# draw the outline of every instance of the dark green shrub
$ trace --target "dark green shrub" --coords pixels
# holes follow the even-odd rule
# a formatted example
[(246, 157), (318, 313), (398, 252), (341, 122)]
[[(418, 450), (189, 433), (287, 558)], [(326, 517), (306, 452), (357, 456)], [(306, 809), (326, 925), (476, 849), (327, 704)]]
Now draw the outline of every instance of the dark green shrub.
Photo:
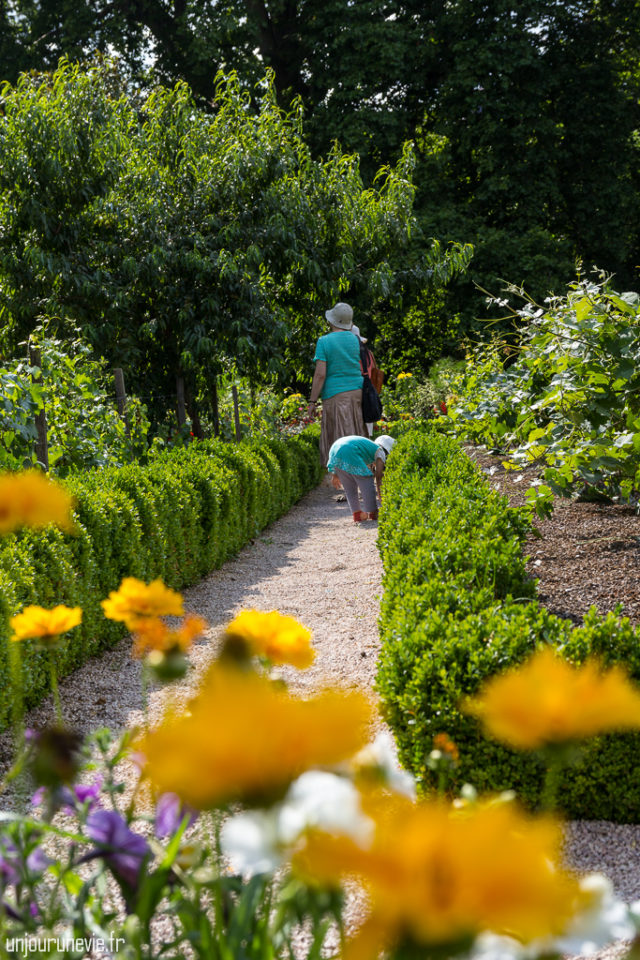
[[(605, 664), (622, 663), (640, 683), (640, 635), (625, 619), (590, 611), (580, 629), (547, 611), (536, 602), (534, 582), (527, 578), (521, 548), (529, 523), (525, 512), (509, 507), (505, 498), (494, 493), (456, 442), (424, 429), (410, 433), (396, 446), (385, 477), (385, 498), (378, 536), (384, 563), (384, 594), (381, 612), (382, 647), (377, 682), (385, 716), (397, 738), (401, 760), (428, 789), (434, 780), (426, 764), (436, 734), (446, 732), (458, 745), (461, 760), (452, 785), (456, 790), (468, 781), (484, 792), (513, 788), (531, 806), (538, 804), (544, 770), (537, 757), (508, 749), (483, 737), (478, 722), (460, 710), (461, 699), (476, 692), (486, 679), (526, 659), (540, 643), (551, 643), (574, 663), (596, 655)], [(640, 822), (640, 771), (640, 735), (615, 735), (597, 738), (585, 745), (579, 763), (566, 774), (560, 793), (562, 806), (571, 817)]]

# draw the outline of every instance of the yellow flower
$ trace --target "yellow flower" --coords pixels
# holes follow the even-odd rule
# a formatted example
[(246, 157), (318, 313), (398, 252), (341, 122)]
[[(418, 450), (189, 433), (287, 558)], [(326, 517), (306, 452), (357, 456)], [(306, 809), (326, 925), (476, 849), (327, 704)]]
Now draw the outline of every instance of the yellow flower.
[(410, 378), (413, 376), (412, 373), (406, 372), (402, 372), (397, 375), (398, 380), (406, 378)]
[(550, 647), (543, 647), (522, 666), (491, 679), (477, 698), (467, 699), (464, 706), (467, 711), (481, 719), (487, 734), (518, 749), (535, 749), (545, 745), (577, 740), (608, 732), (640, 728), (640, 693), (631, 683), (625, 671), (617, 666), (605, 672), (597, 661), (588, 661), (580, 667), (574, 667), (554, 653)]
[(37, 639), (47, 646), (52, 645), (60, 635), (67, 632), (81, 623), (82, 619), (82, 611), (80, 607), (70, 608), (63, 605), (59, 605), (51, 609), (46, 609), (35, 605), (25, 607), (21, 613), (11, 618), (10, 623), (13, 633), (11, 637), (11, 641), (20, 641), (28, 639)]
[(452, 761), (457, 763), (459, 759), (459, 751), (456, 744), (451, 740), (447, 734), (443, 732), (435, 735), (433, 739), (433, 746), (434, 750), (439, 750), (450, 757)]
[(150, 651), (157, 651), (166, 652), (172, 650), (187, 651), (195, 638), (203, 633), (207, 627), (207, 623), (203, 618), (193, 615), (187, 615), (182, 624), (177, 630), (171, 630), (162, 620), (155, 618), (138, 621), (135, 628), (136, 634), (132, 652), (134, 656), (139, 657)]
[(363, 810), (375, 823), (374, 840), (365, 848), (348, 838), (314, 832), (308, 834), (305, 845), (294, 857), (294, 869), (312, 883), (335, 886), (348, 877), (355, 877), (365, 884), (370, 898), (370, 917), (349, 947), (346, 956), (375, 959), (384, 945), (389, 949), (406, 941), (426, 947), (452, 945), (487, 929), (525, 941), (560, 933), (581, 902), (578, 880), (556, 866), (562, 837), (560, 826), (550, 818), (527, 818), (511, 803), (493, 803), (459, 811), (438, 800), (416, 805), (397, 796), (379, 795), (363, 799)]
[(247, 610), (240, 613), (227, 627), (227, 633), (232, 636), (241, 637), (249, 646), (251, 654), (255, 656), (263, 656), (275, 664), (290, 664), (300, 669), (305, 669), (310, 666), (315, 657), (315, 652), (311, 646), (311, 632), (292, 617), (283, 615), (277, 611), (265, 612), (254, 610)]
[(7, 473), (0, 475), (0, 536), (24, 526), (39, 528), (53, 523), (64, 529), (72, 529), (71, 511), (72, 507), (72, 498), (59, 486), (36, 470), (16, 473)]
[(123, 579), (118, 591), (112, 591), (106, 600), (101, 601), (105, 616), (110, 619), (124, 622), (129, 629), (133, 630), (137, 628), (141, 621), (164, 615), (182, 616), (183, 612), (183, 601), (180, 594), (165, 586), (159, 578), (148, 584), (132, 577)]
[(135, 747), (146, 757), (145, 772), (159, 792), (174, 792), (190, 805), (199, 809), (214, 807), (236, 800), (257, 801), (280, 795), (292, 780), (310, 767), (331, 765), (348, 757), (362, 746), (367, 736), (366, 724), (371, 720), (371, 706), (362, 694), (326, 691), (306, 700), (294, 697), (281, 687), (253, 672), (226, 667), (216, 663), (209, 671), (200, 690), (184, 712), (169, 714), (157, 728), (146, 734)]

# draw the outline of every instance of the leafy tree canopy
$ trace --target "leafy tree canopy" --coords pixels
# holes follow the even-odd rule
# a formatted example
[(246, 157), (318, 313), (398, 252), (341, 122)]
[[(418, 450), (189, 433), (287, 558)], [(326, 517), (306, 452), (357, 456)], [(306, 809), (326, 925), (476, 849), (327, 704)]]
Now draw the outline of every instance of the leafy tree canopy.
[[(381, 165), (398, 162), (406, 139), (417, 142), (416, 212), (428, 235), (472, 241), (477, 249), (471, 278), (494, 290), (497, 277), (524, 284), (536, 296), (563, 289), (578, 257), (613, 272), (629, 285), (638, 259), (638, 135), (640, 4), (637, 0), (446, 0), (172, 0), (16, 0), (0, 5), (0, 74), (15, 82), (21, 69), (54, 69), (61, 54), (74, 58), (115, 49), (130, 75), (164, 82), (187, 81), (199, 105), (215, 105), (215, 76), (219, 69), (236, 71), (241, 85), (250, 92), (267, 67), (273, 70), (277, 100), (287, 111), (296, 96), (304, 105), (303, 133), (314, 157), (326, 156), (334, 139), (349, 153), (358, 152), (366, 184)], [(466, 311), (475, 297), (472, 285), (463, 282), (457, 297), (442, 307), (443, 315)]]
[(219, 78), (215, 112), (199, 110), (186, 84), (156, 89), (142, 101), (131, 97), (108, 61), (85, 70), (64, 62), (53, 75), (22, 75), (15, 87), (5, 84), (0, 132), (0, 306), (4, 311), (6, 345), (28, 337), (40, 314), (73, 319), (99, 351), (127, 370), (133, 386), (142, 396), (159, 399), (174, 392), (176, 376), (184, 379), (192, 400), (227, 363), (256, 380), (309, 375), (314, 335), (324, 327), (323, 310), (342, 295), (355, 296), (362, 312), (399, 311), (467, 266), (471, 250), (461, 247), (444, 248), (421, 238), (413, 217), (412, 151), (407, 146), (397, 166), (382, 168), (373, 187), (364, 188), (357, 159), (334, 147), (325, 160), (314, 160), (302, 136), (300, 109), (284, 115), (271, 82), (263, 83), (257, 109), (234, 75)]

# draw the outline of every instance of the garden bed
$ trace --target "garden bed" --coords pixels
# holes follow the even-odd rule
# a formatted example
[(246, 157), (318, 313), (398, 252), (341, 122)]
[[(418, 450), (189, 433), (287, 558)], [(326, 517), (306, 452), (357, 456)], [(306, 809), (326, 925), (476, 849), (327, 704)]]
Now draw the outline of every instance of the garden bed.
[[(528, 555), (527, 572), (538, 580), (538, 600), (551, 612), (579, 624), (591, 606), (595, 605), (602, 614), (614, 610), (616, 604), (622, 604), (622, 613), (635, 625), (640, 624), (640, 519), (633, 507), (621, 504), (590, 503), (557, 498), (550, 518), (536, 520), (535, 527), (542, 536), (530, 535), (524, 543), (524, 554)], [(512, 506), (523, 506), (532, 471), (505, 470), (502, 465), (504, 457), (492, 455), (480, 448), (466, 447), (467, 453), (483, 471), (491, 487), (508, 497)]]

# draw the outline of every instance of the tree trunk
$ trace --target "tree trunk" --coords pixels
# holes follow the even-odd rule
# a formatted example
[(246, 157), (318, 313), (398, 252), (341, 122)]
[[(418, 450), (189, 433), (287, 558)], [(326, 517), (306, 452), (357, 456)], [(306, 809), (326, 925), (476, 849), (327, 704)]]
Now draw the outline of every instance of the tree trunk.
[(185, 389), (186, 403), (187, 411), (191, 420), (193, 436), (198, 439), (205, 439), (205, 435), (199, 415), (199, 410), (198, 403), (190, 384), (187, 383)]
[(118, 413), (124, 424), (127, 435), (129, 435), (130, 431), (126, 415), (126, 391), (123, 370), (120, 368), (114, 368), (114, 375), (116, 398)]
[(187, 419), (185, 401), (185, 386), (183, 376), (177, 374), (176, 381), (176, 397), (177, 401), (176, 406), (178, 429), (181, 430), (185, 425)]
[(234, 411), (235, 433), (235, 438), (238, 443), (241, 439), (242, 435), (241, 432), (239, 412), (238, 390), (235, 384), (232, 387), (232, 392)]
[(218, 401), (217, 378), (214, 374), (211, 382), (210, 397), (214, 436), (219, 438), (220, 434), (219, 406)]
[[(43, 404), (42, 408), (35, 414), (35, 424), (37, 432), (37, 438), (35, 444), (35, 450), (38, 463), (39, 463), (47, 473), (49, 468), (47, 429), (46, 412)], [(33, 375), (33, 381), (38, 383), (42, 378), (42, 367), (41, 354), (39, 350), (30, 346), (29, 349), (30, 366), (39, 368), (39, 373)]]

